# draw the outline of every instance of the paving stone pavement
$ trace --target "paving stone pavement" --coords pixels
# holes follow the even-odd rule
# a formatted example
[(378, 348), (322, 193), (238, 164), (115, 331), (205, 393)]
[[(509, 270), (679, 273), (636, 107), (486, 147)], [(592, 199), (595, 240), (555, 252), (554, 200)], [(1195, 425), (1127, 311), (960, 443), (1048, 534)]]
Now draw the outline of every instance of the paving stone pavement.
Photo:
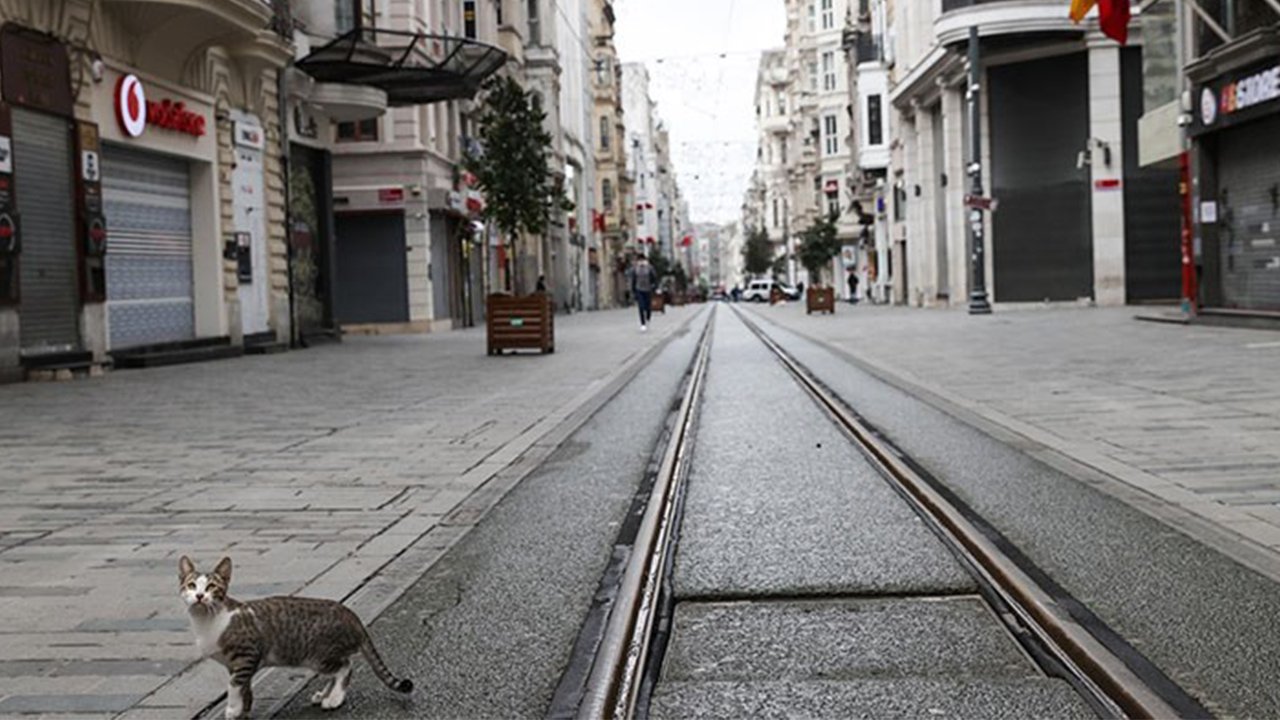
[(1276, 577), (1280, 564), (1280, 335), (1266, 331), (1140, 322), (1135, 308), (1048, 308), (1000, 310), (988, 317), (973, 317), (961, 310), (925, 310), (878, 306), (839, 306), (834, 316), (806, 315), (801, 303), (751, 309), (762, 317), (841, 350), (878, 375), (1021, 436), (1129, 486), (1138, 505), (1220, 546), (1225, 542), (1237, 558)]
[(558, 318), (556, 354), (486, 357), (483, 329), (424, 336), (352, 338), (339, 345), (277, 355), (140, 371), (118, 371), (98, 380), (0, 386), (0, 715), (189, 718), (225, 689), (226, 673), (209, 660), (200, 663), (176, 589), (177, 558), (187, 553), (206, 569), (227, 553), (235, 562), (231, 595), (242, 598), (294, 593), (343, 599), (359, 589), (383, 607), (391, 592), (377, 574), (411, 547), (417, 558), (437, 557), (461, 532), (442, 519), (553, 431), (692, 317), (696, 308), (673, 308), (641, 335), (629, 310), (591, 313)]

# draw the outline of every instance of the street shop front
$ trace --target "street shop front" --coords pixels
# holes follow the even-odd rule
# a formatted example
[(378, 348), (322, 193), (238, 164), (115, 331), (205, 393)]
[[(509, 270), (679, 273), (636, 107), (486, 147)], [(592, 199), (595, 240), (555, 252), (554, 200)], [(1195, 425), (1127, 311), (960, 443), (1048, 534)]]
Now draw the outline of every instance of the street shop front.
[(1196, 83), (1193, 95), (1195, 108), (1191, 131), (1197, 152), (1199, 189), (1195, 210), (1202, 290), (1201, 299), (1205, 307), (1255, 313), (1280, 313), (1280, 163), (1280, 47), (1274, 47), (1265, 59), (1237, 64), (1233, 57), (1258, 57), (1256, 46), (1250, 53), (1241, 48), (1225, 48), (1201, 61), (1189, 73)]

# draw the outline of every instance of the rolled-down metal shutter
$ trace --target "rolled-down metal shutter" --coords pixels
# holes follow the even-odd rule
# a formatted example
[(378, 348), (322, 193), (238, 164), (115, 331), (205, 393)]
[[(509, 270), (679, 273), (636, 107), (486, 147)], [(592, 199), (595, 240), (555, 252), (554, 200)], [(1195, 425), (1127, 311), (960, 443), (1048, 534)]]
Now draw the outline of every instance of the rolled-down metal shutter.
[(188, 163), (183, 161), (114, 146), (105, 146), (102, 159), (103, 192), (109, 237), (106, 270), (108, 325), (112, 350), (146, 344), (185, 340), (194, 337), (191, 201)]
[(72, 184), (73, 174), (69, 122), (63, 118), (15, 108), (12, 114), (14, 146), (14, 167), (18, 185), (23, 247), (20, 263), (20, 327), (21, 343), (24, 351), (63, 350), (79, 347), (78, 316), (79, 308)]
[(1220, 240), (1222, 257), (1224, 301), (1227, 307), (1258, 310), (1280, 311), (1280, 167), (1275, 163), (1280, 154), (1280, 137), (1276, 134), (1278, 122), (1266, 119), (1223, 132), (1219, 156)]

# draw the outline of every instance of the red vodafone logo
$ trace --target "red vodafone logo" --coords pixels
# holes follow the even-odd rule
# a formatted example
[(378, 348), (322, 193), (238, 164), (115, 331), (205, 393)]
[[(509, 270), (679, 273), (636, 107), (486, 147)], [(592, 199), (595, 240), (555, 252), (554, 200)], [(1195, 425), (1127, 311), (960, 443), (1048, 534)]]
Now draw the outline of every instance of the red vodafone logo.
[(131, 137), (139, 137), (145, 129), (147, 118), (147, 104), (144, 90), (141, 81), (133, 74), (122, 76), (117, 84), (115, 95), (117, 117), (122, 130), (127, 135)]
[(198, 137), (205, 135), (206, 131), (205, 117), (186, 108), (185, 103), (164, 99), (158, 102), (147, 100), (141, 81), (133, 74), (122, 76), (116, 85), (115, 100), (117, 118), (122, 130), (127, 136), (136, 138), (141, 136), (149, 124), (165, 129)]

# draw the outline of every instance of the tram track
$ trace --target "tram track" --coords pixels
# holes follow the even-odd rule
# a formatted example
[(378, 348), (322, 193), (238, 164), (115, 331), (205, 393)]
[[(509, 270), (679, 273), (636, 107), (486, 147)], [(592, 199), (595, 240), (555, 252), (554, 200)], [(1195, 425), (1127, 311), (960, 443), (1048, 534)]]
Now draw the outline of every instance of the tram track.
[[(1099, 716), (1136, 718), (1207, 717), (1209, 712), (1033, 564), (1006, 539), (831, 390), (746, 314), (735, 309), (734, 313), (798, 385), (951, 552), (976, 581), (980, 594), (1009, 633), (1046, 676), (1067, 680)], [(590, 658), (590, 671), (575, 716), (583, 720), (646, 717), (648, 689), (659, 675), (671, 619), (670, 573), (679, 538), (683, 499), (712, 342), (709, 322), (700, 343), (665, 445), (652, 490), (616, 592), (603, 636)]]

